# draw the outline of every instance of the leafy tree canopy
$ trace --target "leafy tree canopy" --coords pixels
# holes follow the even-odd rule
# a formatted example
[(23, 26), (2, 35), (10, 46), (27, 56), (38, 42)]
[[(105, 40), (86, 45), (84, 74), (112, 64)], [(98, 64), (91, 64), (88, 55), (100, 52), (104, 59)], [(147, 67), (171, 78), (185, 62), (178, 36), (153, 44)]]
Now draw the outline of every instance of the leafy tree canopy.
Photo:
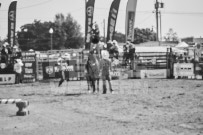
[[(156, 33), (151, 30), (148, 28), (144, 29), (136, 28), (134, 30), (134, 42), (132, 43), (137, 44), (150, 41), (156, 41)], [(122, 43), (126, 42), (126, 39), (125, 34), (123, 34), (119, 32), (115, 32), (114, 39), (119, 42), (124, 42)]]
[(174, 32), (174, 31), (171, 27), (168, 32), (168, 34), (167, 32), (165, 37), (164, 35), (164, 39), (167, 41), (178, 41), (178, 36), (176, 32)]
[(43, 51), (46, 51), (51, 49), (51, 33), (49, 33), (50, 28), (54, 29), (53, 30), (52, 38), (53, 40), (52, 45), (53, 49), (63, 49), (72, 48), (76, 49), (77, 48), (81, 48), (84, 44), (84, 39), (82, 36), (81, 30), (81, 26), (75, 21), (71, 15), (72, 14), (67, 14), (69, 15), (65, 16), (62, 14), (56, 14), (55, 17), (54, 22), (42, 22), (39, 20), (34, 20), (34, 22), (30, 24), (26, 24), (21, 27), (21, 31), (17, 32), (18, 40), (19, 45), (22, 50), (27, 50), (31, 49)]
[(136, 28), (134, 30), (134, 42), (132, 43), (137, 44), (139, 44), (145, 42), (152, 41), (156, 41), (156, 33), (152, 31), (154, 30), (150, 30), (150, 28), (142, 29)]

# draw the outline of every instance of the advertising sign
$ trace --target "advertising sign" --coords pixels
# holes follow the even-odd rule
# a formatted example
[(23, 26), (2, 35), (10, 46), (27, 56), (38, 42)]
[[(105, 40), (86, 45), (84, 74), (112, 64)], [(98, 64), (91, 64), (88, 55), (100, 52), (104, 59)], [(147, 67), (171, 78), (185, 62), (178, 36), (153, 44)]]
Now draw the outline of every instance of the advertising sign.
[(13, 1), (13, 3), (12, 1), (9, 7), (8, 16), (8, 43), (12, 46), (14, 46), (15, 42), (15, 37), (16, 23), (16, 11), (17, 1)]
[(85, 15), (86, 13), (85, 24), (85, 49), (89, 50), (90, 48), (91, 40), (91, 36), (93, 21), (94, 12), (94, 8), (95, 0), (86, 0), (86, 11)]
[(59, 71), (63, 70), (65, 73), (66, 80), (67, 79), (71, 80), (72, 78), (76, 78), (78, 77), (78, 73), (76, 71), (76, 60), (67, 60), (66, 62), (61, 65), (63, 66), (58, 65), (57, 61), (45, 62), (42, 63), (43, 69), (43, 79), (56, 79), (61, 78), (61, 72)]
[(167, 69), (155, 69), (153, 70), (142, 70), (140, 71), (141, 79), (147, 78), (151, 78), (149, 79), (153, 78), (156, 79), (167, 78)]
[(175, 63), (174, 66), (174, 76), (194, 76), (194, 64), (192, 63)]
[(34, 51), (32, 52), (23, 52), (22, 55), (22, 59), (24, 66), (23, 65), (23, 70), (22, 75), (23, 73), (22, 79), (23, 77), (23, 82), (28, 82), (26, 83), (31, 82), (35, 82), (36, 80), (36, 55)]
[(133, 42), (134, 40), (134, 27), (135, 17), (137, 4), (137, 0), (128, 0), (126, 8), (126, 15), (125, 28), (126, 40), (129, 41)]
[(108, 21), (107, 30), (107, 41), (111, 40), (111, 42), (114, 38), (116, 23), (119, 9), (120, 1), (121, 0), (114, 0), (111, 5), (109, 13)]

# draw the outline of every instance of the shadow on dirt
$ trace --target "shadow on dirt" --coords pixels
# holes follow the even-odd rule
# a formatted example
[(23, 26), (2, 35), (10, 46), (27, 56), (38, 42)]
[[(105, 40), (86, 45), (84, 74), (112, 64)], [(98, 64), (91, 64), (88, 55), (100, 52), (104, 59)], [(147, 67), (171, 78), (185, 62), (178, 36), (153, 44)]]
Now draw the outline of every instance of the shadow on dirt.
[(61, 96), (74, 97), (78, 97), (84, 95), (88, 95), (85, 93), (69, 93), (67, 94), (68, 93), (64, 94), (54, 95), (55, 96)]

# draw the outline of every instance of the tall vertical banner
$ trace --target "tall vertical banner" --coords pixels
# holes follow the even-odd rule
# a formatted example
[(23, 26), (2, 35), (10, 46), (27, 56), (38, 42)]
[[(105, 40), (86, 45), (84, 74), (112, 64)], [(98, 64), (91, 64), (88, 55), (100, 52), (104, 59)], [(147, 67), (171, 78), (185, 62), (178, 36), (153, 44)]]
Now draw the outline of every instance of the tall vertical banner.
[(108, 23), (107, 30), (107, 41), (106, 39), (107, 43), (110, 39), (112, 41), (114, 38), (116, 24), (118, 12), (119, 10), (120, 0), (114, 0), (111, 5), (109, 13)]
[(135, 17), (137, 2), (137, 0), (128, 0), (126, 10), (126, 20), (125, 25), (126, 41), (128, 41), (133, 42), (134, 40), (134, 27)]
[(95, 0), (88, 0), (84, 1), (86, 2), (86, 8), (85, 13), (86, 11), (85, 15), (86, 13), (85, 26), (85, 49), (88, 50), (90, 49), (91, 41), (91, 34), (93, 22), (94, 8)]
[(8, 14), (8, 43), (9, 43), (11, 47), (13, 47), (15, 43), (15, 36), (16, 22), (16, 11), (17, 1), (13, 1), (13, 3), (12, 1), (9, 7)]

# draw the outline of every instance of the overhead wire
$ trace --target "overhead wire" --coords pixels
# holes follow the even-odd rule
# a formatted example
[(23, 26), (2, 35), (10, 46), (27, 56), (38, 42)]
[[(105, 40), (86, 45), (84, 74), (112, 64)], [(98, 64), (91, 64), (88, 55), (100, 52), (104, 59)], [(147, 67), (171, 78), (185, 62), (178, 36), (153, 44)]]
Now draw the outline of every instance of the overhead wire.
[[(21, 10), (22, 9), (30, 8), (42, 5), (46, 4), (54, 0), (47, 0), (45, 1), (31, 5), (30, 5), (23, 7), (18, 7), (16, 8)], [(0, 10), (1, 11), (9, 11), (7, 10)]]

